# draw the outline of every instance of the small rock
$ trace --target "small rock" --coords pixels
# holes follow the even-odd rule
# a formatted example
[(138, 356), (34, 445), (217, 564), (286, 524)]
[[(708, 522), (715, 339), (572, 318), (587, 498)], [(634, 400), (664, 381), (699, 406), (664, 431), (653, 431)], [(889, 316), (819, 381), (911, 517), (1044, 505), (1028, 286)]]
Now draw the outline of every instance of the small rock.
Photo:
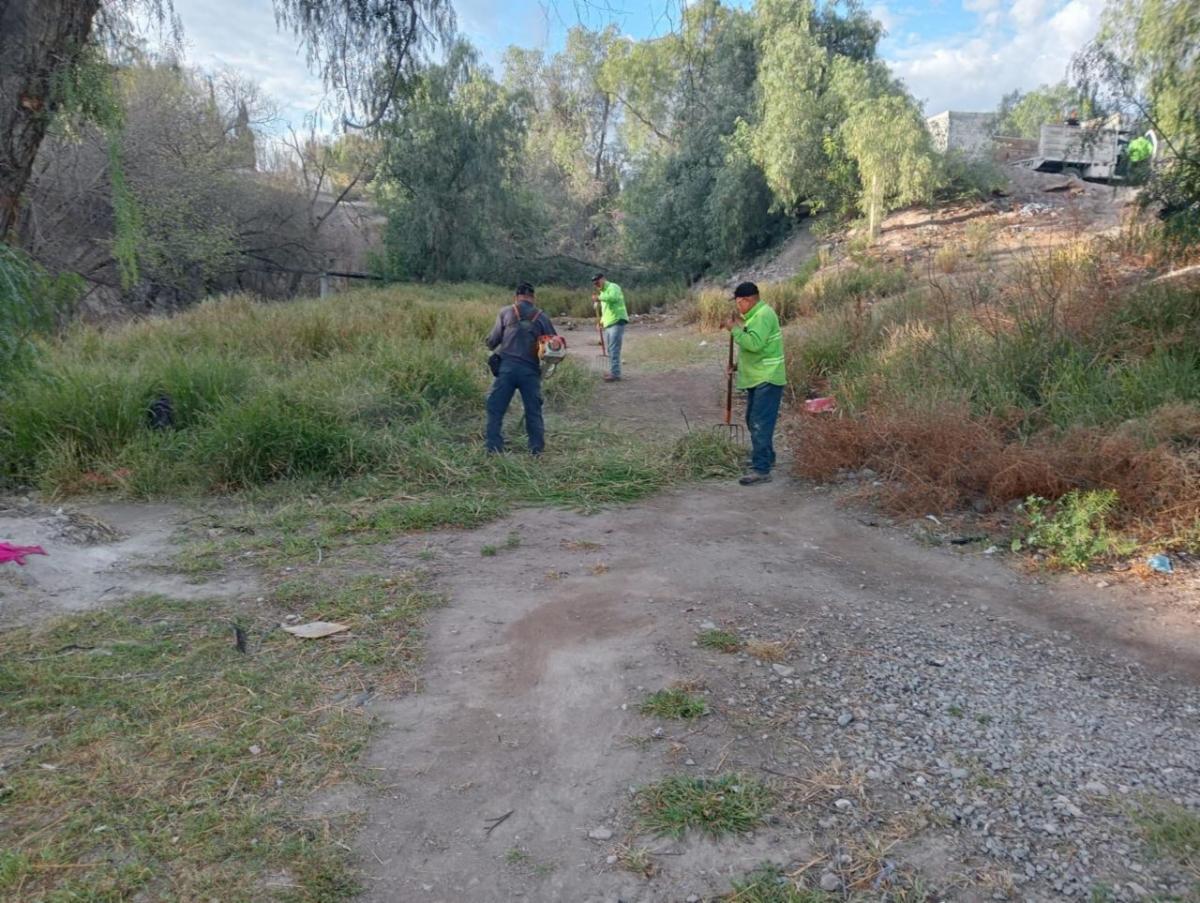
[(717, 624), (711, 620), (704, 620), (700, 625), (700, 629), (705, 630), (717, 630)]
[(606, 827), (601, 826), (593, 829), (588, 833), (588, 837), (593, 840), (604, 841), (610, 840), (613, 836), (613, 832)]
[(838, 718), (837, 722), (840, 727), (846, 727), (854, 721), (854, 715), (849, 712), (843, 712)]
[(842, 885), (841, 879), (835, 874), (831, 872), (825, 872), (821, 877), (819, 883), (822, 890), (828, 892), (833, 892), (839, 890)]
[(249, 748), (249, 752), (253, 755), (259, 755), (262, 751), (260, 746), (256, 745), (251, 745)]
[(775, 673), (782, 677), (791, 677), (795, 672), (795, 668), (793, 667), (780, 664), (774, 664), (772, 667)]
[(966, 779), (969, 775), (969, 771), (967, 769), (959, 768), (952, 768), (950, 771), (951, 779), (960, 780)]
[(700, 903), (702, 898), (696, 894), (692, 894), (685, 898), (685, 903)]
[(617, 855), (609, 855), (606, 859), (606, 863), (609, 865), (613, 865), (617, 863), (618, 859)]
[(850, 809), (853, 807), (853, 803), (850, 799), (842, 798), (835, 801), (834, 806), (840, 810), (845, 811)]

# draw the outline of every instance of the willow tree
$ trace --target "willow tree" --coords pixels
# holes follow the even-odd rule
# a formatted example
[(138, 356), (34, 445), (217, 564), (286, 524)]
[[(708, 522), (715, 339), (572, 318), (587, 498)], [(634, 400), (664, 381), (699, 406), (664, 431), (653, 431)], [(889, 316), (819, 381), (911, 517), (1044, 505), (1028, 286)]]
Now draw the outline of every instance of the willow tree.
[(873, 238), (878, 234), (882, 216), (891, 210), (929, 198), (935, 183), (935, 168), (929, 134), (914, 103), (906, 96), (894, 94), (859, 101), (851, 106), (849, 115), (841, 129), (847, 151), (857, 165), (862, 187), (860, 206), (868, 219), (869, 235)]
[[(122, 24), (136, 7), (150, 12), (161, 21), (172, 19), (171, 0), (1, 0), (0, 5), (0, 240), (10, 234), (39, 147), (54, 116), (90, 94), (81, 74), (94, 79), (95, 68), (87, 65), (104, 39), (120, 32)], [(347, 125), (365, 127), (380, 123), (394, 97), (413, 72), (427, 46), (445, 37), (454, 28), (450, 0), (273, 0), (279, 26), (295, 33), (308, 49), (310, 62), (318, 67), (334, 100), (345, 107)]]

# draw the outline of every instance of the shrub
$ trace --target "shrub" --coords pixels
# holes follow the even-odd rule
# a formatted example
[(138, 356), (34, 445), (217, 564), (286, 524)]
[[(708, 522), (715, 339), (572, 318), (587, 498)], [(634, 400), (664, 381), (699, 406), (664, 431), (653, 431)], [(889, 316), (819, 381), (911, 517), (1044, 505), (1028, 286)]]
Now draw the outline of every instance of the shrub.
[[(1044, 550), (1050, 553), (1052, 563), (1078, 570), (1085, 568), (1096, 559), (1131, 549), (1109, 531), (1108, 518), (1118, 503), (1118, 494), (1112, 490), (1079, 492), (1074, 490), (1052, 503), (1038, 496), (1031, 496), (1025, 503), (1027, 530), (1024, 542), (1030, 547)], [(1014, 548), (1020, 548), (1021, 539), (1014, 541)]]
[(937, 270), (944, 274), (951, 274), (959, 269), (962, 259), (962, 249), (957, 244), (947, 243), (938, 248), (934, 256), (934, 264)]

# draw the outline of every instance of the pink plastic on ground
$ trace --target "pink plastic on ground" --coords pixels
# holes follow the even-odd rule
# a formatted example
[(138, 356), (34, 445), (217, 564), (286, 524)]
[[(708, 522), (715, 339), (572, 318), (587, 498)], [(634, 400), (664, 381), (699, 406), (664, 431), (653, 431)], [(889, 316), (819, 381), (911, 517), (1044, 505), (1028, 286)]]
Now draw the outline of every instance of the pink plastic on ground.
[(15, 546), (4, 542), (0, 542), (0, 564), (14, 562), (24, 567), (26, 556), (35, 554), (40, 555), (48, 555), (41, 546)]
[(819, 413), (828, 412), (836, 410), (836, 400), (832, 397), (821, 397), (808, 400), (804, 403), (806, 412), (815, 414)]

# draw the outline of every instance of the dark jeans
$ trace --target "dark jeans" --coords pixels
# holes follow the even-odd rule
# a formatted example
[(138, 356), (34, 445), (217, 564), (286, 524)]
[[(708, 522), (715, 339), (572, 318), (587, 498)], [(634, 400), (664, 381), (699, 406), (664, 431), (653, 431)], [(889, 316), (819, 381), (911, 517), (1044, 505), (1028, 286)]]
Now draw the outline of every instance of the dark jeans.
[(541, 375), (532, 366), (506, 358), (502, 362), (486, 401), (487, 418), (486, 443), (488, 451), (497, 452), (503, 450), (502, 423), (514, 393), (520, 391), (524, 412), (530, 452), (534, 454), (540, 454), (544, 447), (544, 423), (542, 411)]
[(767, 382), (747, 390), (746, 421), (751, 440), (751, 466), (757, 473), (768, 474), (774, 465), (776, 458), (773, 442), (773, 436), (776, 425), (784, 387)]

